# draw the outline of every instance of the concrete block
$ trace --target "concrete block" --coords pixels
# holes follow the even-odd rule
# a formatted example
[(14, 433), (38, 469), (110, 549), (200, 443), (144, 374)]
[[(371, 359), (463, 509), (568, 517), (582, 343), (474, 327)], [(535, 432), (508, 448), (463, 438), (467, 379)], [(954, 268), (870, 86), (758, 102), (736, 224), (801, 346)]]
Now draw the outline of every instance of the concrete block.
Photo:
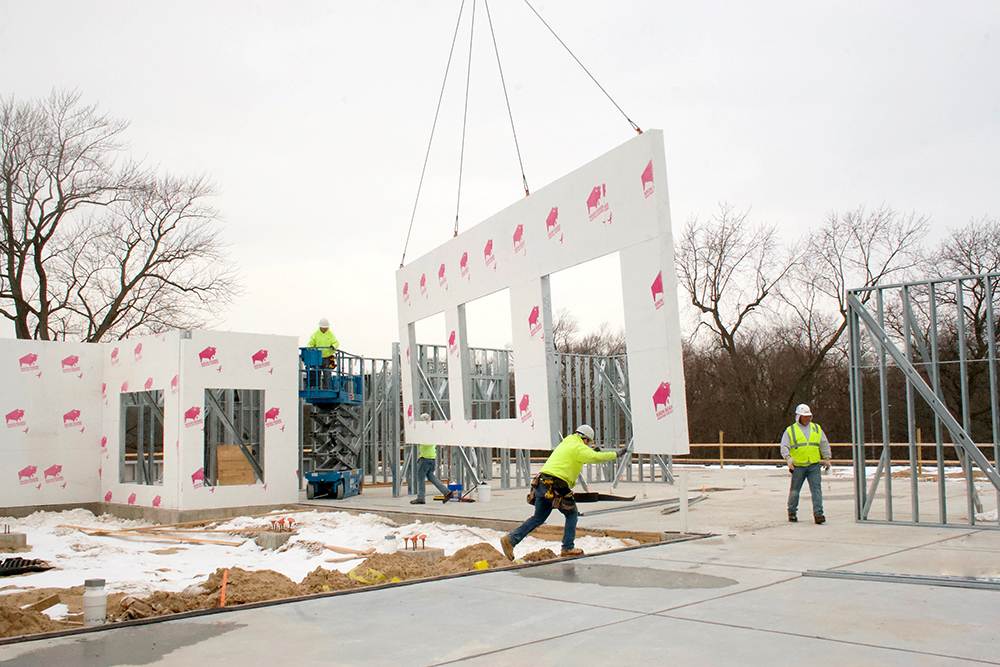
[(406, 549), (396, 552), (422, 559), (430, 563), (434, 563), (444, 558), (444, 550), (439, 548), (419, 548), (415, 549)]
[(294, 533), (290, 532), (266, 531), (262, 531), (255, 539), (256, 543), (263, 548), (268, 549), (277, 549), (286, 543)]
[(0, 533), (0, 551), (19, 551), (27, 549), (26, 534), (13, 532), (11, 533)]

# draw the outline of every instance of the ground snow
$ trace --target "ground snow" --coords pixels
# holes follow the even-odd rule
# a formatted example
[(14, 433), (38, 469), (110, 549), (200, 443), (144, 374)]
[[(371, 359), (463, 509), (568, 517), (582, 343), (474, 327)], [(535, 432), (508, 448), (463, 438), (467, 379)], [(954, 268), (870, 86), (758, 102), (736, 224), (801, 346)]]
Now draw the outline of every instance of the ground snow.
[[(12, 532), (25, 532), (31, 551), (21, 557), (45, 560), (57, 569), (0, 580), (0, 593), (36, 588), (67, 588), (83, 584), (86, 579), (105, 578), (107, 591), (144, 596), (155, 590), (178, 592), (199, 583), (218, 568), (240, 567), (246, 570), (274, 570), (298, 582), (317, 567), (348, 572), (364, 559), (329, 564), (326, 560), (347, 555), (316, 547), (317, 543), (360, 550), (386, 548), (386, 535), (395, 535), (399, 549), (403, 549), (405, 536), (426, 535), (426, 546), (444, 549), (446, 557), (466, 546), (486, 542), (500, 550), (500, 531), (460, 525), (417, 522), (398, 527), (380, 516), (369, 514), (352, 515), (345, 512), (321, 512), (273, 513), (275, 517), (286, 516), (294, 519), (297, 532), (281, 550), (263, 550), (250, 538), (238, 546), (181, 543), (135, 537), (90, 536), (64, 525), (103, 529), (121, 529), (155, 525), (144, 521), (119, 519), (108, 515), (96, 516), (86, 510), (77, 509), (60, 512), (38, 512), (22, 519), (4, 519)], [(587, 536), (577, 539), (576, 546), (589, 553), (625, 547), (619, 539)], [(217, 530), (239, 531), (268, 526), (268, 520), (239, 517), (210, 527)], [(517, 547), (518, 556), (546, 547), (558, 553), (561, 544), (528, 537)], [(236, 542), (245, 539), (224, 533), (194, 533), (190, 536)]]

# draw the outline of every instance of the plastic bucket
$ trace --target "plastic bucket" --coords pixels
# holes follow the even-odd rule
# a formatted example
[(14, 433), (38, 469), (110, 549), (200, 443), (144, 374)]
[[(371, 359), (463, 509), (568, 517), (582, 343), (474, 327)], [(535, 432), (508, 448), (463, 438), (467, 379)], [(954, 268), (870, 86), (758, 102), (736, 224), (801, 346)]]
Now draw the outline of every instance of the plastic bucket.
[(460, 499), (462, 496), (462, 484), (449, 484), (448, 486), (449, 490), (453, 493), (453, 499), (456, 500)]
[(478, 498), (479, 502), (490, 502), (491, 498), (491, 487), (487, 483), (483, 483), (478, 485), (477, 490)]

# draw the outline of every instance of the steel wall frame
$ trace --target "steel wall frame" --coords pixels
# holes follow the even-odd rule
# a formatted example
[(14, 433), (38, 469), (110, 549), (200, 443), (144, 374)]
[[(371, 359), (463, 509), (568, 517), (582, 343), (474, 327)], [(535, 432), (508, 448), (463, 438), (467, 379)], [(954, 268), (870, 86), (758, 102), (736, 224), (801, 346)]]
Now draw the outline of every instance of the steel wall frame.
[[(995, 513), (1000, 503), (1000, 479), (996, 467), (1000, 452), (1000, 407), (998, 403), (996, 298), (1000, 272), (847, 290), (852, 437), (854, 466), (856, 519), (860, 521), (930, 525), (959, 525), (958, 517), (949, 518), (946, 448), (950, 443), (956, 454), (954, 466), (960, 469), (965, 498), (965, 525), (997, 529), (1000, 523)], [(909, 454), (908, 470), (896, 471), (908, 477), (909, 484), (894, 493), (890, 460), (890, 371), (900, 374), (905, 384), (905, 417)], [(874, 431), (874, 414), (881, 414), (882, 451), (870, 485), (867, 477), (865, 427), (866, 408), (864, 388), (877, 368), (879, 406), (868, 415), (870, 429)], [(917, 424), (920, 418), (933, 420), (936, 484), (922, 483)], [(921, 519), (921, 495), (936, 495), (936, 520)], [(986, 513), (975, 481), (985, 481), (992, 487), (993, 513)], [(893, 506), (893, 499), (909, 495), (909, 518), (899, 516), (906, 513)], [(882, 484), (883, 519), (872, 518), (872, 510)], [(970, 370), (980, 379), (985, 371), (988, 382), (970, 386)], [(951, 396), (947, 395), (942, 375), (949, 374)], [(992, 462), (982, 451), (992, 444)], [(980, 434), (980, 443), (973, 438), (974, 431)], [(970, 334), (976, 345), (970, 345)], [(951, 371), (957, 365), (957, 376)]]
[[(416, 446), (402, 442), (404, 412), (402, 405), (399, 345), (394, 343), (392, 359), (362, 359), (363, 380), (360, 465), (366, 484), (393, 483), (393, 496), (414, 495)], [(556, 353), (561, 378), (560, 417), (563, 434), (572, 430), (579, 423), (589, 423), (595, 428), (600, 442), (609, 448), (630, 444), (632, 439), (627, 360), (624, 355), (607, 357)], [(480, 481), (499, 479), (499, 489), (528, 487), (532, 477), (529, 451), (504, 448), (474, 448), (449, 446), (439, 448), (439, 474), (467, 490)], [(481, 358), (484, 364), (472, 374), (476, 381), (476, 400), (486, 404), (510, 404), (510, 371), (514, 366), (510, 351), (470, 347), (473, 358)], [(422, 382), (426, 395), (423, 411), (441, 412), (447, 399), (447, 350), (444, 346), (420, 345), (416, 351), (428, 382)], [(616, 466), (612, 463), (587, 466), (583, 483), (633, 481), (633, 468), (628, 457)], [(671, 456), (638, 455), (638, 481), (656, 481), (658, 468), (661, 482), (673, 483)]]

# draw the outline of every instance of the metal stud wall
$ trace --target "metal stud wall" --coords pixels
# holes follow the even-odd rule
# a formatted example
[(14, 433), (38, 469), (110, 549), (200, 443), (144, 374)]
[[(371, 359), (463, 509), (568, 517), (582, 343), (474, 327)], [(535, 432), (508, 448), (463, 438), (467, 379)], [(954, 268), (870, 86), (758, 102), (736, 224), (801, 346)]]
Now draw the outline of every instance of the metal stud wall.
[[(996, 467), (1000, 451), (1000, 406), (998, 402), (998, 325), (1000, 274), (994, 273), (848, 290), (848, 306), (851, 409), (857, 520), (936, 525), (958, 524), (997, 528), (1000, 482)], [(875, 439), (876, 416), (880, 426), (881, 443), (873, 443), (879, 456), (873, 472), (865, 456)]]

